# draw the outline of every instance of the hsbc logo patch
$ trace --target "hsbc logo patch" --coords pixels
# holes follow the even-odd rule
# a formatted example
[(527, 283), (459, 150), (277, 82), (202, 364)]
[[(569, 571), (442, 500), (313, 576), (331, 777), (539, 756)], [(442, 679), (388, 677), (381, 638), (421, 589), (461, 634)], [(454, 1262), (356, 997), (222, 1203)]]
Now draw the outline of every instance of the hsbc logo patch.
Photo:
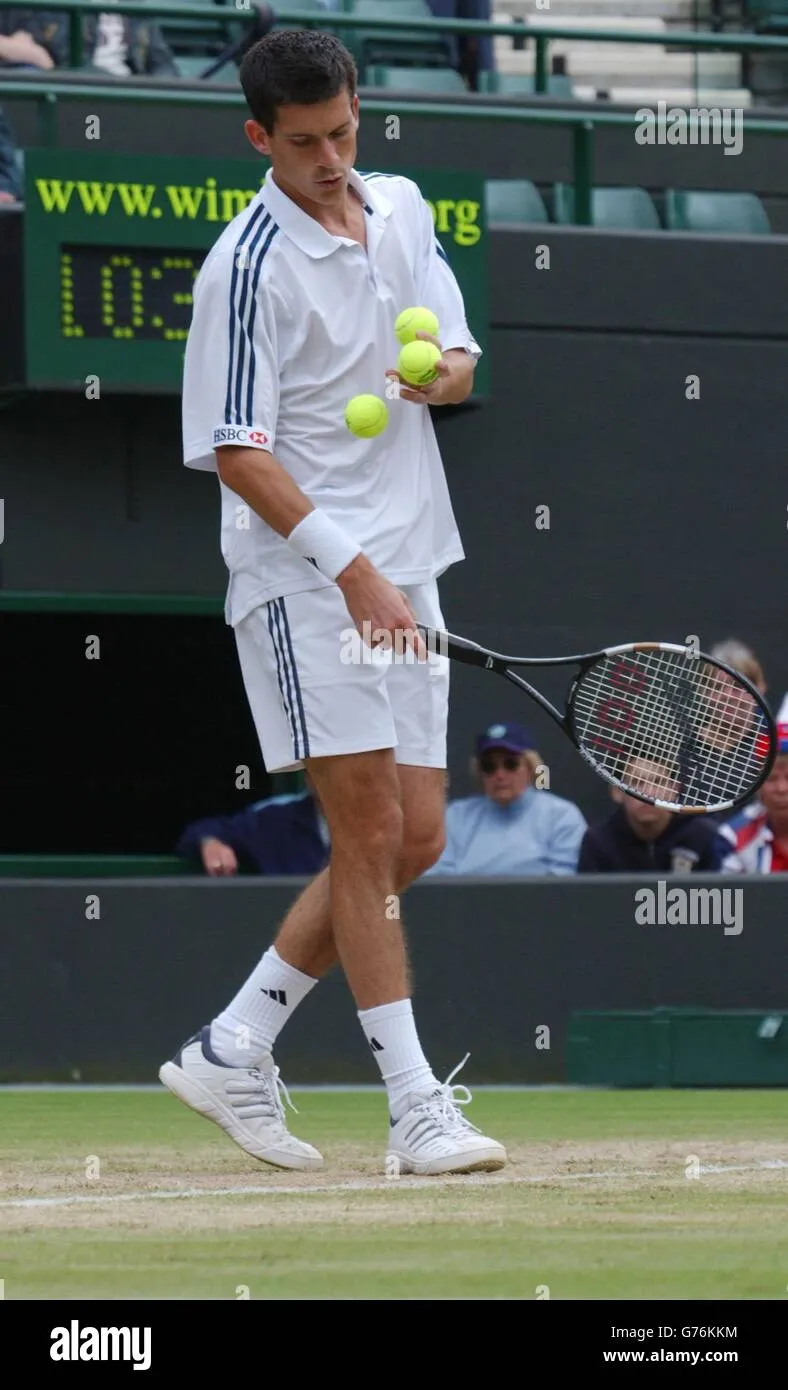
[(264, 432), (256, 429), (252, 430), (245, 427), (235, 426), (226, 426), (213, 430), (212, 442), (214, 447), (220, 444), (232, 443), (241, 444), (250, 444), (265, 447), (269, 442), (269, 436)]

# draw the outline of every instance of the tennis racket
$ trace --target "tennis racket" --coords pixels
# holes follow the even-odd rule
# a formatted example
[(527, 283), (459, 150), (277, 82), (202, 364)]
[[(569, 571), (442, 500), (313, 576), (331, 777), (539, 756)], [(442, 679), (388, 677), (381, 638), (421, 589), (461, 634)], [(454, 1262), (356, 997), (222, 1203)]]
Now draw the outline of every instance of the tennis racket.
[[(554, 658), (529, 658), (501, 655), (463, 638), (418, 624), (429, 652), (498, 673), (524, 691), (558, 724), (593, 770), (612, 785), (645, 802), (676, 812), (704, 813), (734, 810), (752, 797), (769, 774), (777, 752), (776, 724), (758, 690), (741, 674), (717, 660), (680, 645), (658, 642), (629, 643), (587, 654)], [(571, 682), (562, 713), (518, 673), (518, 669), (578, 666)]]

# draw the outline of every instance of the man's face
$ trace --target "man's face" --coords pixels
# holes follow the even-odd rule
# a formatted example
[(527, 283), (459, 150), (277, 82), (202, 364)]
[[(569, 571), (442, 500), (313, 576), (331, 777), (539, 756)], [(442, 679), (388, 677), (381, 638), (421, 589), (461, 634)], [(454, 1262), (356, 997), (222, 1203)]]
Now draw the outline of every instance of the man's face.
[(501, 807), (509, 805), (523, 793), (531, 782), (531, 772), (524, 753), (513, 752), (502, 748), (490, 748), (479, 756), (478, 765), (484, 794)]
[(345, 88), (338, 96), (326, 102), (303, 106), (287, 105), (278, 108), (274, 132), (270, 136), (255, 120), (246, 121), (244, 129), (254, 148), (271, 159), (275, 180), (280, 189), (300, 205), (313, 204), (328, 211), (343, 206), (348, 175), (356, 160), (359, 100), (357, 95), (351, 100)]
[(773, 770), (763, 785), (758, 796), (759, 800), (764, 807), (771, 821), (784, 826), (788, 825), (788, 754), (784, 754), (777, 757)]
[[(621, 807), (632, 830), (642, 839), (655, 839), (664, 832), (673, 817), (671, 812), (628, 795), (619, 789), (614, 789), (613, 798)], [(627, 769), (627, 778), (635, 789), (646, 795), (658, 797), (664, 800), (671, 800), (676, 793), (675, 785), (667, 780), (665, 770), (660, 764), (644, 759), (635, 759)]]
[(708, 727), (715, 743), (728, 739), (735, 742), (750, 726), (757, 712), (755, 701), (746, 689), (737, 683), (734, 678), (722, 669), (706, 667), (708, 677), (704, 687), (704, 694), (709, 702)]

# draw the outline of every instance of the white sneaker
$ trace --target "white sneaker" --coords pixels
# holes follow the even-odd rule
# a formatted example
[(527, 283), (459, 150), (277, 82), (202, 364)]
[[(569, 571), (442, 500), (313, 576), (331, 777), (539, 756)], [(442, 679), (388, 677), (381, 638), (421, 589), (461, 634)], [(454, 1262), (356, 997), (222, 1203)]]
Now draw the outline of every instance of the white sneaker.
[(315, 1148), (291, 1135), (287, 1128), (280, 1089), (291, 1108), (295, 1109), (270, 1055), (252, 1068), (230, 1067), (220, 1062), (211, 1049), (209, 1028), (203, 1028), (202, 1032), (184, 1044), (174, 1059), (160, 1067), (159, 1079), (181, 1101), (222, 1128), (238, 1145), (254, 1158), (279, 1168), (298, 1170), (312, 1170), (322, 1167), (323, 1158)]
[(410, 1095), (407, 1110), (391, 1128), (387, 1160), (396, 1159), (398, 1172), (425, 1175), (495, 1171), (503, 1167), (507, 1159), (505, 1148), (496, 1141), (486, 1137), (466, 1119), (459, 1107), (471, 1102), (471, 1094), (464, 1085), (452, 1086), (451, 1081), (467, 1060), (467, 1055), (442, 1086)]

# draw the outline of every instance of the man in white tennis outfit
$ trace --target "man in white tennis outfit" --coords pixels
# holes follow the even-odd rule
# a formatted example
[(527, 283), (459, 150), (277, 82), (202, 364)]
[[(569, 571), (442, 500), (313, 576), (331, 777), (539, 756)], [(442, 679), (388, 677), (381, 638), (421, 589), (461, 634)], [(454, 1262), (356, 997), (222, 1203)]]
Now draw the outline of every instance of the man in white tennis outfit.
[[(268, 772), (306, 767), (319, 793), (331, 837), (331, 863), (298, 897), (261, 961), (232, 1001), (160, 1070), (160, 1079), (181, 1100), (222, 1127), (247, 1153), (279, 1169), (320, 1168), (322, 1155), (287, 1130), (282, 1097), (289, 1098), (271, 1054), (280, 1029), (321, 977), (339, 961), (386, 1088), (390, 1115), (387, 1171), (436, 1174), (500, 1169), (506, 1150), (466, 1120), (467, 1088), (437, 1081), (418, 1041), (398, 895), (438, 859), (443, 847), (449, 661), (426, 648), (415, 623), (443, 628), (436, 578), (463, 555), (428, 405), (458, 403), (470, 395), (479, 349), (468, 328), (460, 289), (434, 234), (433, 217), (416, 184), (404, 177), (355, 172), (358, 101), (354, 60), (337, 38), (321, 32), (279, 31), (259, 41), (243, 59), (241, 80), (252, 117), (243, 127), (251, 143), (272, 165), (255, 200), (228, 225), (206, 258), (196, 283), (182, 390), (185, 465), (218, 472), (222, 499), (222, 551), (230, 574), (225, 618), (234, 629), (245, 687)], [(403, 307), (432, 308), (440, 324), (442, 358), (436, 382), (389, 399), (389, 427), (374, 439), (356, 438), (343, 423), (347, 400), (359, 394), (385, 395), (399, 349), (393, 326)]]

